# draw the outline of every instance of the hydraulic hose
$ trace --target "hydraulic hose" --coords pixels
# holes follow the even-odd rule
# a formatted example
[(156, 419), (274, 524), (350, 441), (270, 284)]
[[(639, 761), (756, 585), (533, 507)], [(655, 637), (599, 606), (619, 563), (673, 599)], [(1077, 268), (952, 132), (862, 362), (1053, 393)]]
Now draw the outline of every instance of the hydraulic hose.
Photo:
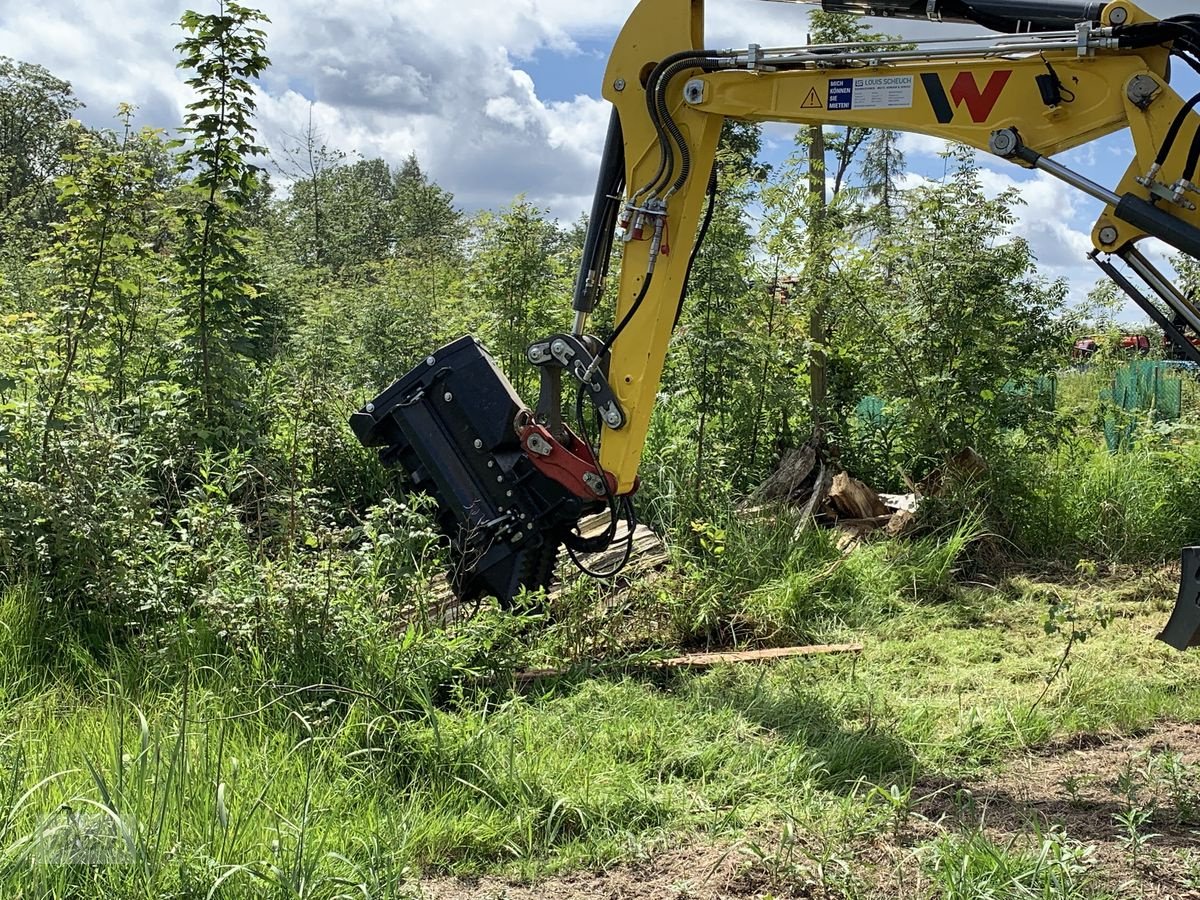
[(657, 87), (664, 73), (673, 66), (686, 60), (706, 59), (710, 54), (704, 51), (689, 50), (673, 54), (658, 63), (652, 71), (645, 85), (647, 111), (658, 136), (660, 149), (660, 160), (658, 170), (651, 180), (630, 196), (634, 201), (653, 190), (661, 183), (669, 166), (673, 168), (673, 154), (671, 150), (667, 133), (658, 115)]
[(1160, 167), (1165, 164), (1176, 141), (1184, 123), (1190, 114), (1200, 102), (1200, 93), (1197, 93), (1187, 101), (1173, 120), (1156, 157), (1155, 164)]

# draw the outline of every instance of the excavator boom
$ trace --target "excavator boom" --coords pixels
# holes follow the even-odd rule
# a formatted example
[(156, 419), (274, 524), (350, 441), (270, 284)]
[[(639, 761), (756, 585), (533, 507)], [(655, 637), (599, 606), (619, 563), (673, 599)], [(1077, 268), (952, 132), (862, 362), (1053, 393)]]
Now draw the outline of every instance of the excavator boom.
[[(1194, 180), (1200, 153), (1200, 95), (1186, 102), (1168, 84), (1172, 54), (1200, 70), (1200, 15), (1158, 20), (1126, 0), (1101, 4), (1087, 0), (823, 0), (828, 10), (975, 22), (1005, 33), (967, 40), (706, 50), (703, 0), (641, 0), (625, 23), (609, 59), (602, 93), (614, 106), (573, 301), (573, 327), (530, 344), (527, 360), (540, 371), (542, 390), (534, 408), (527, 407), (474, 340), (466, 337), (438, 351), (354, 416), (355, 433), (408, 471), (415, 487), (436, 496), (443, 527), (455, 542), (456, 588), (465, 594), (493, 593), (508, 603), (521, 591), (547, 585), (560, 543), (577, 553), (599, 548), (615, 537), (618, 519), (633, 520), (632, 495), (669, 343), (715, 187), (714, 160), (724, 119), (858, 126), (917, 132), (961, 143), (1053, 176), (1106, 204), (1093, 232), (1093, 260), (1158, 320), (1183, 354), (1200, 364), (1200, 353), (1175, 322), (1200, 332), (1200, 313), (1138, 249), (1137, 244), (1150, 235), (1200, 259), (1200, 222)], [(1136, 154), (1120, 184), (1111, 189), (1061, 164), (1054, 155), (1128, 127)], [(1200, 584), (1192, 573), (1164, 639), (1181, 648), (1194, 642), (1200, 627)], [(621, 259), (613, 330), (601, 338), (588, 332), (589, 319), (602, 298), (612, 249), (619, 243)], [(584, 540), (575, 527), (581, 514), (608, 508), (613, 525), (601, 536)], [(1149, 288), (1149, 299), (1113, 261), (1121, 261)]]

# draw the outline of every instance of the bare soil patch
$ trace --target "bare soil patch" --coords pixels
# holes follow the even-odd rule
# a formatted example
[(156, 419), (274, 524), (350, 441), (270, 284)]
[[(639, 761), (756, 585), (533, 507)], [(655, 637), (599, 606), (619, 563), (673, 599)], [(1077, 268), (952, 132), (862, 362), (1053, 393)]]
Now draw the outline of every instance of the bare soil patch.
[[(1200, 897), (1200, 724), (1161, 723), (1143, 734), (1121, 737), (1083, 735), (1039, 749), (1008, 762), (1000, 772), (974, 781), (950, 782), (922, 779), (915, 790), (922, 799), (916, 810), (925, 820), (916, 830), (923, 840), (945, 830), (979, 828), (1001, 846), (1027, 848), (1035, 842), (1037, 830), (1060, 829), (1070, 838), (1093, 848), (1099, 882), (1117, 897), (1181, 900)], [(1136, 831), (1146, 838), (1135, 854), (1130, 828), (1120, 821), (1132, 808), (1147, 815)]]
[(697, 845), (660, 853), (647, 860), (622, 863), (604, 871), (575, 873), (541, 879), (532, 884), (525, 884), (494, 876), (474, 878), (439, 878), (422, 881), (420, 897), (424, 900), (585, 900), (739, 900), (752, 898), (806, 896), (767, 890), (764, 880), (748, 870), (743, 856), (728, 847)]
[[(956, 782), (923, 777), (914, 787), (913, 813), (898, 842), (883, 834), (856, 850), (858, 883), (870, 885), (866, 896), (894, 898), (934, 898), (938, 892), (921, 866), (922, 847), (944, 835), (981, 830), (999, 846), (1018, 852), (1035, 849), (1038, 833), (1056, 829), (1092, 849), (1096, 890), (1124, 900), (1200, 900), (1200, 724), (1162, 723), (1136, 736), (1083, 735), (1032, 751), (984, 777)], [(439, 877), (422, 880), (418, 896), (430, 900), (656, 900), (722, 900), (726, 898), (837, 898), (840, 893), (801, 877), (794, 884), (779, 881), (731, 843), (724, 846), (695, 844), (592, 872), (579, 872), (525, 883), (497, 876), (470, 878)], [(1149, 814), (1139, 833), (1148, 836), (1134, 859), (1127, 830), (1118, 821), (1132, 806)]]

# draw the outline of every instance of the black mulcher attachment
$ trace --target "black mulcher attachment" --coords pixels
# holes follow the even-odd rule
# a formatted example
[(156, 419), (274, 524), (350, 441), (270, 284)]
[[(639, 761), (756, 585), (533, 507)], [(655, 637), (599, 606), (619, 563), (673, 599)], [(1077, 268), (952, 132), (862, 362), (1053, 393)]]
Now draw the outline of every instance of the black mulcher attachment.
[(1182, 651), (1194, 646), (1200, 646), (1200, 546), (1184, 547), (1182, 553), (1181, 574), (1179, 592), (1176, 604), (1168, 623), (1158, 638), (1173, 648)]
[(379, 447), (384, 464), (402, 467), (410, 477), (411, 489), (431, 495), (438, 503), (440, 529), (451, 539), (452, 587), (461, 600), (493, 595), (508, 603), (524, 588), (535, 589), (550, 584), (560, 543), (573, 540), (572, 530), (582, 515), (605, 509), (604, 496), (580, 497), (533, 463), (517, 431), (530, 417), (514, 388), (477, 340), (467, 335), (441, 348), (352, 416), (350, 425), (364, 446)]

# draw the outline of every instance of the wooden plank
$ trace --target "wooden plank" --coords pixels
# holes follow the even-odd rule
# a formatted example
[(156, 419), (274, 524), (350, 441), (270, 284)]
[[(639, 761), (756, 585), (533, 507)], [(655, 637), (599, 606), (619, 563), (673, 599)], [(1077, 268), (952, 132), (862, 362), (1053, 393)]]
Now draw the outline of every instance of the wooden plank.
[(660, 661), (659, 665), (666, 667), (709, 667), (725, 663), (757, 662), (777, 659), (803, 656), (861, 652), (863, 648), (861, 644), (851, 644), (798, 646), (747, 651), (735, 651), (689, 654)]
[[(793, 657), (861, 652), (863, 648), (860, 643), (829, 645), (811, 645), (744, 651), (727, 651), (711, 653), (697, 653), (662, 659), (642, 659), (599, 661), (593, 665), (598, 670), (640, 666), (652, 668), (707, 668), (726, 663), (739, 663), (762, 662)], [(519, 684), (525, 684), (544, 678), (559, 677), (569, 674), (571, 670), (566, 668), (545, 668), (516, 673), (514, 677)]]

